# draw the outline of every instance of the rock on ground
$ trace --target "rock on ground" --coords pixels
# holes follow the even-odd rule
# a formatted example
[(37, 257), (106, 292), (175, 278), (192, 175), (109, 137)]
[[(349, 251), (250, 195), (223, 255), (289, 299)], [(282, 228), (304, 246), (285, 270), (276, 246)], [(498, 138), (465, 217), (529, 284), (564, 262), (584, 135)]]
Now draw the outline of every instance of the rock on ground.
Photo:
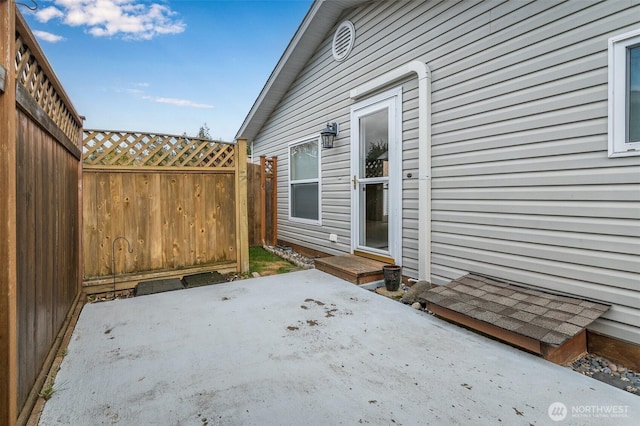
[(264, 245), (263, 248), (268, 251), (286, 260), (303, 269), (315, 269), (314, 259), (304, 256), (296, 252), (291, 250), (287, 250), (274, 246)]
[(403, 303), (408, 304), (412, 304), (416, 302), (416, 297), (422, 293), (432, 288), (432, 284), (427, 281), (422, 280), (415, 283), (405, 294), (400, 300)]

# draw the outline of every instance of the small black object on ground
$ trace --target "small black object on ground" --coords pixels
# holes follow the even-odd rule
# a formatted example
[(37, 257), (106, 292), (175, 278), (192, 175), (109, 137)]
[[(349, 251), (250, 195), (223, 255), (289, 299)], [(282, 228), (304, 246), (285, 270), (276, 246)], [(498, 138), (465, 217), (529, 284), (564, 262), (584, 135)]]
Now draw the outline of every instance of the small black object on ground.
[(184, 284), (185, 288), (191, 288), (227, 282), (226, 278), (223, 275), (216, 271), (208, 272), (184, 276), (182, 280)]
[(172, 278), (170, 279), (163, 279), (146, 281), (138, 283), (135, 288), (135, 296), (140, 296), (152, 294), (169, 291), (177, 290), (185, 288), (182, 281), (177, 278)]

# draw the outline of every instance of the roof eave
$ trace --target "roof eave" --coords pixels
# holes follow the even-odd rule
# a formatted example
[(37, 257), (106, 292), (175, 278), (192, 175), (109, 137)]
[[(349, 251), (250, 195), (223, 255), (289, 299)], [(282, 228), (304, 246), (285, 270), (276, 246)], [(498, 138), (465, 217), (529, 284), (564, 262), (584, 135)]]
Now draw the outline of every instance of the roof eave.
[(253, 140), (281, 100), (299, 73), (309, 60), (343, 11), (362, 2), (362, 0), (315, 0), (271, 74), (246, 117), (236, 135), (236, 139), (241, 138)]

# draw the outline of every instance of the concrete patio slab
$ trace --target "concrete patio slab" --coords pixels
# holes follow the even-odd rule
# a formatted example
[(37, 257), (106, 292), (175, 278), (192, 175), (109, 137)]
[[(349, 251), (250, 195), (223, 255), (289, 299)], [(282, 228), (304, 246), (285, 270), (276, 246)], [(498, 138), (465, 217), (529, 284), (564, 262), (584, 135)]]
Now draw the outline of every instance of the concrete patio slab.
[(87, 305), (83, 309), (55, 382), (57, 390), (46, 404), (39, 424), (200, 425), (449, 424), (503, 424), (508, 425), (581, 424), (639, 424), (640, 408), (638, 397), (476, 334), (316, 270), (298, 272), (134, 298)]

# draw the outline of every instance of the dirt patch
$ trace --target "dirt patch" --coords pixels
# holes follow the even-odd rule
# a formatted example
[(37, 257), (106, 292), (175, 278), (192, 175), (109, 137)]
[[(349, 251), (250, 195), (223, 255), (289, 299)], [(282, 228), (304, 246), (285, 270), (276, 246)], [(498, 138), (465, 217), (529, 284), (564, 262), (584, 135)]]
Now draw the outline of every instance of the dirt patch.
[(260, 276), (264, 276), (273, 275), (291, 272), (296, 271), (302, 269), (293, 265), (289, 262), (285, 260), (276, 260), (278, 261), (262, 262), (255, 262), (258, 264)]
[(290, 262), (260, 247), (249, 247), (249, 261), (250, 271), (258, 273), (261, 276), (273, 275), (295, 271), (303, 269)]

